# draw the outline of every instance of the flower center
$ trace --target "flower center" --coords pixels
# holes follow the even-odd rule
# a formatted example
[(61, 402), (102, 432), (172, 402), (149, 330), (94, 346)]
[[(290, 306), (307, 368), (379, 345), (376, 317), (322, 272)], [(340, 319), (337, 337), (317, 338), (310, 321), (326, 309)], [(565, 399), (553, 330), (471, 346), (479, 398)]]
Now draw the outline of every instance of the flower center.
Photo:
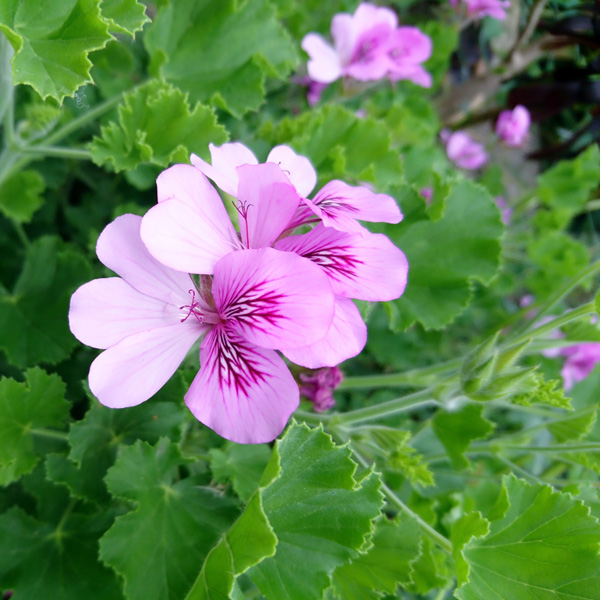
[(190, 305), (184, 305), (179, 307), (179, 310), (188, 309), (188, 313), (185, 317), (181, 319), (181, 322), (184, 322), (193, 314), (196, 319), (199, 323), (203, 323), (204, 318), (203, 314), (198, 307), (199, 303), (195, 299), (195, 290), (191, 289), (187, 292), (192, 295), (192, 300)]

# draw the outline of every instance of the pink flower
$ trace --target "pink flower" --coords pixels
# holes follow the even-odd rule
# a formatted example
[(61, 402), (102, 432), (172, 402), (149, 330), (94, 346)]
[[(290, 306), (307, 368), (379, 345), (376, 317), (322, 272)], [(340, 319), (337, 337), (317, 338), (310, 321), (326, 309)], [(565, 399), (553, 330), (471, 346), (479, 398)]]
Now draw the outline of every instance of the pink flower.
[(299, 401), (298, 386), (275, 349), (292, 349), (314, 343), (325, 336), (333, 321), (334, 297), (326, 276), (315, 264), (296, 255), (267, 248), (241, 250), (227, 253), (215, 262), (212, 277), (200, 277), (198, 284), (188, 274), (165, 267), (152, 257), (140, 239), (141, 217), (125, 214), (107, 226), (98, 240), (97, 251), (100, 260), (120, 276), (92, 281), (82, 286), (73, 294), (69, 316), (71, 330), (80, 341), (104, 351), (92, 363), (89, 376), (90, 389), (103, 404), (115, 408), (137, 405), (154, 395), (170, 378), (195, 342), (204, 335), (200, 350), (201, 369), (185, 397), (188, 406), (198, 419), (228, 439), (241, 443), (258, 443), (272, 440), (280, 433)]
[(333, 390), (343, 381), (343, 375), (340, 369), (336, 367), (324, 368), (310, 374), (306, 373), (301, 373), (299, 377), (302, 383), (300, 387), (300, 393), (313, 403), (313, 407), (316, 412), (323, 412), (334, 406), (335, 402), (333, 396)]
[(361, 3), (353, 15), (341, 13), (334, 16), (331, 26), (331, 32), (334, 43), (333, 48), (318, 34), (310, 33), (305, 36), (302, 42), (302, 48), (309, 54), (308, 72), (311, 79), (324, 83), (330, 83), (343, 76), (348, 76), (361, 81), (372, 81), (387, 77), (393, 80), (408, 79), (419, 85), (427, 87), (431, 86), (431, 77), (420, 65), (431, 56), (431, 39), (414, 27), (399, 27), (396, 15), (392, 10), (367, 3)]
[(504, 225), (509, 225), (512, 216), (513, 209), (508, 203), (503, 196), (498, 196), (494, 198), (497, 205), (501, 212), (501, 220)]
[(495, 130), (497, 135), (507, 146), (514, 147), (518, 147), (522, 145), (526, 138), (530, 127), (531, 122), (530, 113), (525, 107), (518, 105), (512, 111), (508, 110), (501, 112), (496, 123)]
[(488, 157), (483, 145), (473, 140), (469, 135), (462, 131), (458, 131), (451, 133), (447, 130), (443, 130), (440, 134), (443, 142), (446, 144), (446, 152), (449, 159), (461, 168), (469, 170), (476, 170), (482, 167), (488, 161)]
[(561, 373), (564, 381), (565, 390), (569, 390), (578, 382), (586, 378), (600, 361), (600, 343), (596, 342), (591, 342), (572, 345), (561, 349), (560, 354), (566, 357)]
[[(463, 4), (467, 7), (467, 15), (476, 19), (480, 19), (486, 16), (499, 20), (505, 20), (506, 16), (506, 12), (510, 6), (510, 0), (464, 0)], [(459, 0), (450, 0), (450, 4), (453, 6), (457, 6)]]
[(433, 195), (433, 188), (431, 187), (427, 187), (420, 189), (419, 194), (424, 198), (427, 205), (429, 205), (431, 202)]

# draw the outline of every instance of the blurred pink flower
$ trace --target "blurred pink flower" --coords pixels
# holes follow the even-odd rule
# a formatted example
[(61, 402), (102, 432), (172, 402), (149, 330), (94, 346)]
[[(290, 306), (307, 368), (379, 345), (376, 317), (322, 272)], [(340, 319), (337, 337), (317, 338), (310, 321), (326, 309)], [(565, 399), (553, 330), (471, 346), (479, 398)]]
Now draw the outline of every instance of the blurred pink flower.
[(585, 343), (577, 344), (560, 349), (560, 355), (565, 356), (566, 359), (561, 372), (564, 382), (565, 390), (570, 390), (574, 385), (588, 376), (600, 361), (600, 343), (596, 342)]
[(468, 15), (476, 19), (480, 19), (486, 16), (499, 20), (505, 20), (506, 16), (506, 12), (510, 6), (510, 0), (450, 0), (450, 5), (455, 6), (461, 4), (466, 6)]
[(483, 145), (473, 140), (469, 135), (462, 131), (457, 131), (452, 133), (448, 130), (443, 130), (440, 135), (442, 140), (446, 146), (446, 152), (449, 159), (461, 168), (469, 170), (476, 170), (482, 167), (488, 160), (488, 156)]
[(505, 145), (512, 147), (518, 147), (522, 145), (526, 138), (530, 128), (531, 120), (530, 113), (524, 106), (518, 105), (512, 111), (508, 110), (502, 111), (499, 116), (496, 123), (495, 130), (499, 138), (503, 141)]
[(337, 366), (330, 368), (324, 368), (310, 374), (306, 373), (301, 373), (299, 377), (302, 384), (300, 387), (300, 393), (313, 403), (313, 407), (316, 412), (324, 412), (335, 405), (335, 401), (333, 397), (333, 390), (343, 381), (343, 375), (341, 371)]
[(392, 10), (367, 3), (360, 3), (353, 15), (341, 13), (334, 16), (331, 26), (331, 33), (334, 43), (334, 48), (320, 35), (313, 33), (307, 34), (302, 41), (302, 48), (310, 57), (307, 65), (309, 76), (315, 81), (328, 84), (343, 76), (348, 76), (361, 81), (372, 81), (388, 77), (393, 81), (407, 79), (425, 87), (431, 87), (431, 77), (421, 66), (431, 55), (431, 39), (415, 27), (398, 27), (397, 16)]
[(501, 212), (501, 219), (504, 225), (508, 225), (512, 217), (513, 209), (508, 203), (503, 196), (498, 196), (494, 198), (497, 205)]
[(431, 187), (427, 187), (420, 189), (419, 194), (424, 198), (427, 205), (429, 205), (431, 202), (433, 195), (433, 188)]

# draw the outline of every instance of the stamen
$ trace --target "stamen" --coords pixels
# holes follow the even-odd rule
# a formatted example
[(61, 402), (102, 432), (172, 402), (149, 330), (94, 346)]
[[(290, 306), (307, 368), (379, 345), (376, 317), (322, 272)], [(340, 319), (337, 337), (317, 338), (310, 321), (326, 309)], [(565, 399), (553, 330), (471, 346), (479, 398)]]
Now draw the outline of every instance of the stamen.
[(246, 240), (249, 247), (249, 236), (247, 218), (248, 212), (250, 207), (254, 206), (238, 199), (237, 202), (232, 200), (232, 203), (236, 209), (238, 213), (244, 220), (245, 227), (246, 233)]
[(291, 174), (290, 171), (286, 169), (284, 169), (281, 165), (281, 160), (280, 162), (279, 160), (278, 165), (282, 171), (288, 175), (288, 178)]
[(185, 309), (189, 309), (188, 313), (185, 317), (180, 320), (180, 322), (184, 322), (193, 314), (199, 323), (203, 323), (204, 317), (201, 311), (197, 308), (199, 303), (195, 301), (195, 290), (191, 289), (187, 291), (192, 295), (192, 301), (190, 305), (184, 305), (179, 307), (180, 310)]

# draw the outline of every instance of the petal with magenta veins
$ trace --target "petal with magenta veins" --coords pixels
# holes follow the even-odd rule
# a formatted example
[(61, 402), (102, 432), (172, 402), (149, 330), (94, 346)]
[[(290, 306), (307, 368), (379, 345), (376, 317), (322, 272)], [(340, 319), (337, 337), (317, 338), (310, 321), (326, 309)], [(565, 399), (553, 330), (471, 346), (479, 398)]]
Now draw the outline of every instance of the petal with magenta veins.
[[(137, 291), (120, 278), (106, 278), (93, 280), (83, 285), (75, 291), (71, 298), (69, 314), (69, 325), (72, 332), (79, 341), (91, 347), (105, 349), (136, 333), (175, 323), (175, 317), (166, 311), (167, 304), (163, 301), (152, 298)], [(179, 304), (184, 304), (184, 296)]]
[(90, 366), (89, 379), (90, 389), (102, 404), (112, 408), (121, 408), (135, 406), (149, 399), (168, 381), (181, 363), (194, 343), (209, 327), (190, 319), (184, 323), (176, 322), (171, 325), (156, 328), (129, 336), (101, 353)]
[(328, 278), (316, 265), (297, 255), (268, 248), (253, 250), (245, 250), (227, 255), (215, 267), (212, 291), (216, 311), (229, 328), (251, 343), (265, 348), (278, 349), (302, 347), (314, 343), (325, 336), (330, 327), (334, 312), (334, 298)]
[(374, 193), (365, 187), (354, 187), (338, 180), (334, 180), (325, 185), (315, 196), (311, 201), (304, 201), (322, 220), (325, 225), (343, 231), (365, 231), (356, 221), (383, 222), (396, 224), (401, 221), (403, 216), (394, 198), (385, 194)]
[(315, 369), (323, 367), (332, 367), (359, 354), (364, 347), (367, 337), (367, 328), (357, 308), (352, 300), (336, 295), (335, 304), (335, 315), (329, 331), (323, 339), (309, 346), (283, 351), (284, 355), (291, 361), (306, 368)]
[(370, 301), (389, 301), (397, 298), (403, 293), (407, 281), (408, 265), (405, 255), (384, 235), (367, 232), (360, 234), (338, 231), (320, 224), (306, 234), (291, 236), (278, 241), (275, 245), (275, 249), (298, 254), (319, 266), (329, 278), (334, 293), (347, 297)]
[(311, 193), (315, 186), (317, 181), (317, 175), (315, 170), (309, 159), (305, 156), (299, 155), (291, 148), (285, 145), (279, 145), (272, 149), (267, 158), (266, 162), (276, 163), (287, 176), (300, 196), (307, 196)]
[(271, 246), (281, 233), (287, 229), (300, 203), (300, 197), (286, 175), (279, 166), (273, 163), (267, 163), (258, 165), (245, 165), (238, 168), (239, 181), (237, 210), (240, 214), (240, 231), (243, 243), (249, 248), (258, 248)]
[(103, 264), (116, 273), (140, 293), (167, 303), (174, 292), (179, 293), (185, 298), (191, 282), (188, 274), (179, 272), (169, 268), (159, 262), (151, 255), (140, 236), (142, 217), (130, 214), (126, 214), (119, 217), (105, 227), (98, 239), (96, 249), (98, 257)]
[(285, 364), (275, 351), (258, 348), (244, 340), (220, 324), (206, 335), (201, 345), (200, 356), (201, 369), (185, 396), (187, 406), (197, 419), (225, 438), (238, 443), (265, 443), (273, 440), (280, 434), (299, 402), (299, 389)]
[(312, 33), (308, 33), (303, 39), (301, 45), (302, 49), (308, 54), (310, 58), (307, 64), (308, 74), (312, 80), (322, 83), (330, 83), (338, 79), (342, 74), (342, 64), (339, 56), (335, 49), (328, 44), (322, 36)]
[(237, 197), (238, 180), (237, 167), (246, 164), (257, 165), (258, 161), (252, 151), (244, 145), (238, 142), (224, 144), (219, 147), (209, 143), (209, 148), (211, 155), (211, 165), (193, 153), (190, 158), (191, 163), (205, 175), (213, 181), (219, 188), (228, 194)]

